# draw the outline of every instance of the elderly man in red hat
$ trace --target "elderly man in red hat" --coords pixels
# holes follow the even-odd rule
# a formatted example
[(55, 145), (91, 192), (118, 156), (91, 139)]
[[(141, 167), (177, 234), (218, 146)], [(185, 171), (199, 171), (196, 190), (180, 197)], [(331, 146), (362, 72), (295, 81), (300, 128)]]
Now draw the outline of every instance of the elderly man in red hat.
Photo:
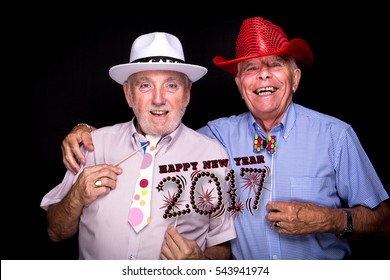
[[(293, 96), (298, 88), (302, 71), (313, 63), (313, 54), (306, 41), (297, 38), (289, 40), (280, 27), (261, 17), (253, 17), (243, 21), (236, 43), (236, 58), (230, 60), (217, 56), (213, 60), (216, 66), (232, 74), (242, 97), (249, 111), (242, 114), (210, 121), (198, 131), (218, 140), (227, 150), (232, 170), (228, 177), (232, 182), (230, 188), (231, 202), (228, 210), (233, 215), (238, 238), (232, 241), (232, 254), (234, 259), (343, 259), (352, 252), (347, 238), (371, 235), (390, 235), (390, 217), (389, 196), (359, 141), (355, 132), (350, 125), (340, 120), (304, 107), (293, 102)], [(63, 143), (64, 158), (68, 168), (78, 168), (73, 158), (83, 159), (78, 149), (78, 139), (82, 139), (85, 145), (92, 149), (88, 129), (84, 127), (72, 130)]]
[(130, 121), (98, 129), (91, 133), (96, 149), (85, 154), (86, 162), (77, 174), (68, 171), (63, 180), (43, 197), (41, 207), (47, 211), (48, 233), (52, 240), (59, 241), (78, 234), (80, 259), (205, 259), (229, 259), (231, 255), (229, 241), (236, 237), (233, 220), (227, 209), (229, 205), (228, 187), (225, 178), (229, 171), (226, 151), (219, 143), (185, 126), (181, 121), (189, 102), (192, 83), (203, 77), (208, 70), (204, 67), (186, 63), (181, 43), (176, 36), (161, 31), (139, 36), (132, 45), (129, 63), (114, 66), (109, 71), (110, 77), (123, 87), (125, 97), (135, 116)]

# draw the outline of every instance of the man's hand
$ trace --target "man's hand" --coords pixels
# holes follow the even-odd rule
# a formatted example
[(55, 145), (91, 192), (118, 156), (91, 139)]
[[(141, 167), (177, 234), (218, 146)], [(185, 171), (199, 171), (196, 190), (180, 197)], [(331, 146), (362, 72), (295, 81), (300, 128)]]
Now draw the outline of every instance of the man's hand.
[(80, 205), (85, 206), (89, 205), (101, 195), (105, 195), (116, 188), (117, 176), (121, 174), (122, 170), (121, 168), (106, 164), (100, 164), (93, 166), (87, 167), (83, 170), (73, 186), (71, 191), (72, 195), (71, 194), (72, 198), (77, 200)]
[(280, 233), (287, 234), (298, 235), (314, 233), (335, 232), (339, 228), (343, 228), (344, 217), (342, 209), (333, 209), (319, 206), (311, 203), (303, 202), (285, 202), (269, 201), (265, 208), (270, 212), (266, 215), (266, 219), (271, 222), (271, 226)]
[(201, 249), (195, 241), (186, 239), (177, 231), (175, 227), (169, 226), (165, 233), (165, 237), (162, 245), (160, 259), (165, 260), (193, 260), (206, 259)]
[(94, 149), (90, 132), (96, 128), (92, 127), (89, 127), (85, 125), (76, 125), (71, 131), (64, 139), (61, 146), (63, 158), (63, 163), (67, 169), (75, 174), (79, 171), (80, 167), (79, 163), (84, 164), (86, 160), (80, 148), (82, 144), (88, 151), (92, 152)]

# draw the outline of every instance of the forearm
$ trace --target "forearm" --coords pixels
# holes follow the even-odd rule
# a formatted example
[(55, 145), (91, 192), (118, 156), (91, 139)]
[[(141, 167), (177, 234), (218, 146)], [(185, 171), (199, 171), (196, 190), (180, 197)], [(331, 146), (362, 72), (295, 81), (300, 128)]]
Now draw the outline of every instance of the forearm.
[(47, 219), (47, 229), (50, 239), (54, 241), (58, 241), (69, 238), (76, 234), (78, 230), (79, 220), (83, 206), (74, 202), (71, 198), (71, 193), (69, 193), (63, 200), (58, 203), (52, 205), (48, 208), (46, 217)]
[[(356, 206), (348, 209), (324, 207), (308, 202), (290, 202), (276, 201), (268, 202), (266, 208), (269, 212), (265, 217), (279, 233), (296, 235), (316, 233), (333, 233), (342, 238), (346, 237), (357, 238), (368, 236), (375, 236), (390, 237), (390, 209), (389, 200), (381, 203), (373, 209), (362, 206)], [(351, 220), (352, 228), (352, 233), (347, 223), (348, 219)], [(348, 210), (351, 214), (352, 219), (349, 219)]]
[(231, 251), (230, 242), (226, 242), (211, 247), (207, 247), (204, 252), (204, 253), (206, 259), (219, 260), (217, 259), (222, 260), (231, 259)]
[(390, 237), (390, 210), (389, 201), (383, 202), (375, 208), (371, 209), (361, 206), (351, 208), (351, 211), (353, 223), (353, 232), (351, 237), (356, 238), (367, 236), (377, 236)]

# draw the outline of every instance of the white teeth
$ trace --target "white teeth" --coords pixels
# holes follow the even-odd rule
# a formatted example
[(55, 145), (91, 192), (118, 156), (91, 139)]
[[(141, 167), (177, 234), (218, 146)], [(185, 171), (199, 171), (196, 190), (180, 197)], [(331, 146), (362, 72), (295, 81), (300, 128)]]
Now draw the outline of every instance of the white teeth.
[(264, 87), (266, 88), (261, 88), (256, 90), (256, 92), (255, 90), (256, 94), (261, 95), (267, 95), (271, 94), (276, 90), (272, 87)]
[(166, 112), (164, 111), (152, 111), (153, 114), (158, 115), (162, 115)]
[(263, 96), (272, 94), (272, 92), (266, 91), (267, 92), (262, 92), (258, 93), (259, 96)]

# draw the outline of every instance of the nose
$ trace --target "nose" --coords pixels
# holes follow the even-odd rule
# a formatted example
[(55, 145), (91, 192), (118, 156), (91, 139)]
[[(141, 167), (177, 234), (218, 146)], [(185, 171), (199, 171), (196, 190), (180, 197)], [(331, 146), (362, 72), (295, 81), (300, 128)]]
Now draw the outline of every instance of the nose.
[(262, 67), (259, 72), (258, 75), (258, 79), (262, 79), (265, 80), (271, 77), (271, 74), (268, 68), (269, 67)]
[(153, 100), (152, 100), (154, 104), (159, 105), (164, 104), (165, 102), (165, 96), (164, 89), (162, 89), (156, 88), (156, 89), (153, 95)]

